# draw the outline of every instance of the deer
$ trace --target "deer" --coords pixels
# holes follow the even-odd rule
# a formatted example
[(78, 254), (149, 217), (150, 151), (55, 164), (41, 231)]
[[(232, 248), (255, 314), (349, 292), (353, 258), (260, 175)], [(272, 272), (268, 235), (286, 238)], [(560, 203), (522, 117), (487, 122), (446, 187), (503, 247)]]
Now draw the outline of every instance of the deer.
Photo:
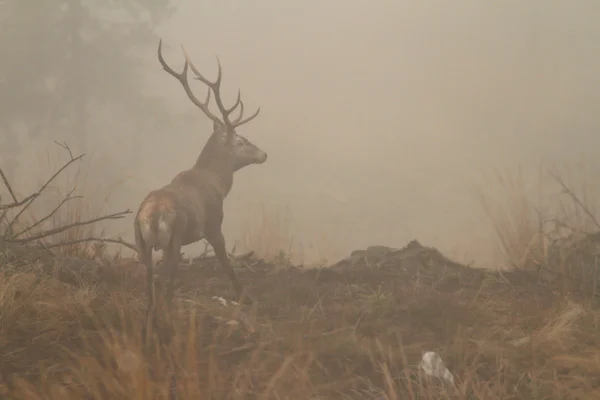
[[(234, 172), (253, 164), (263, 164), (267, 159), (267, 154), (244, 137), (236, 133), (236, 129), (258, 117), (260, 107), (249, 117), (244, 118), (244, 104), (239, 90), (234, 105), (228, 108), (224, 106), (220, 90), (222, 74), (220, 61), (217, 56), (218, 73), (215, 81), (207, 80), (193, 64), (184, 46), (181, 46), (185, 59), (185, 63), (181, 72), (177, 72), (167, 64), (162, 56), (162, 38), (158, 46), (158, 58), (163, 70), (178, 80), (192, 103), (201, 110), (206, 117), (213, 121), (213, 131), (193, 166), (177, 174), (170, 183), (157, 190), (151, 191), (141, 203), (134, 219), (134, 234), (140, 260), (146, 267), (148, 305), (147, 318), (149, 318), (155, 303), (152, 251), (162, 251), (163, 266), (166, 270), (166, 297), (167, 309), (171, 308), (174, 292), (174, 282), (179, 265), (181, 248), (204, 239), (210, 244), (222, 268), (228, 276), (236, 292), (238, 301), (243, 298), (243, 288), (237, 277), (227, 254), (225, 238), (222, 232), (223, 204), (232, 187)], [(209, 88), (206, 97), (203, 102), (195, 96), (188, 81), (188, 69), (192, 70), (196, 78)], [(217, 117), (209, 108), (212, 92), (221, 118)], [(235, 119), (229, 118), (239, 105), (239, 113)]]

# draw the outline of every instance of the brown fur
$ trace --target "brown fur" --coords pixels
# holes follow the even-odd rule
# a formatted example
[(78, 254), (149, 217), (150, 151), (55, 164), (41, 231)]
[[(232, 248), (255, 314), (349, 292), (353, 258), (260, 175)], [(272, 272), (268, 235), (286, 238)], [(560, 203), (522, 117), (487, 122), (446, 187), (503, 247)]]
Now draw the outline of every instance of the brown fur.
[[(193, 103), (214, 121), (214, 130), (193, 167), (178, 174), (169, 184), (148, 194), (139, 207), (134, 223), (135, 238), (141, 261), (146, 265), (147, 285), (149, 304), (147, 317), (150, 322), (154, 302), (154, 280), (152, 254), (152, 250), (162, 250), (164, 267), (168, 275), (166, 299), (168, 308), (171, 304), (174, 290), (174, 280), (180, 260), (181, 247), (205, 239), (210, 243), (223, 268), (229, 277), (239, 298), (241, 298), (243, 290), (234, 272), (226, 252), (225, 241), (221, 228), (223, 219), (223, 203), (232, 188), (234, 172), (250, 164), (259, 164), (266, 161), (267, 155), (245, 138), (236, 134), (234, 128), (254, 118), (258, 113), (242, 121), (243, 105), (239, 97), (236, 103), (241, 109), (240, 116), (232, 123), (228, 117), (235, 107), (228, 110), (223, 107), (219, 94), (220, 74), (215, 83), (203, 80), (215, 94), (215, 98), (223, 117), (223, 122), (208, 111), (209, 96), (206, 103), (199, 102), (192, 93), (187, 82), (187, 70), (189, 61), (186, 53), (186, 63), (182, 73), (176, 73), (163, 61), (159, 43), (159, 59), (164, 69), (180, 81)], [(192, 63), (190, 65), (198, 78), (199, 74)]]

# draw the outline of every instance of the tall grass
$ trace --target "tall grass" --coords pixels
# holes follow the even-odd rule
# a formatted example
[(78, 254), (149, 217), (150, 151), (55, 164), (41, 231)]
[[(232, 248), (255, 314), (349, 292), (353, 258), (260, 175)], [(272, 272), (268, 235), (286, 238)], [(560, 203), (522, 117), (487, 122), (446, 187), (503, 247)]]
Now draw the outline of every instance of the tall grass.
[(292, 227), (299, 227), (299, 221), (295, 220), (289, 208), (280, 207), (262, 202), (249, 205), (247, 209), (247, 217), (243, 224), (241, 244), (243, 248), (254, 251), (259, 258), (269, 261), (282, 262), (286, 261), (307, 266), (322, 266), (332, 261), (334, 257), (339, 255), (335, 236), (320, 227), (311, 227), (300, 234), (300, 230)]
[[(480, 205), (489, 220), (495, 241), (491, 250), (497, 254), (498, 263), (518, 268), (533, 268), (547, 261), (549, 248), (555, 240), (577, 233), (591, 233), (600, 229), (589, 214), (594, 215), (599, 205), (598, 186), (594, 184), (600, 177), (597, 167), (593, 162), (580, 161), (579, 163), (561, 166), (540, 164), (535, 171), (527, 173), (522, 166), (485, 173), (481, 182), (476, 185), (475, 192)], [(565, 191), (560, 182), (564, 184), (571, 192)]]
[(242, 245), (246, 248), (254, 251), (257, 256), (265, 260), (272, 261), (282, 257), (287, 257), (291, 260), (297, 258), (297, 256), (291, 222), (291, 215), (288, 209), (283, 209), (275, 207), (267, 207), (266, 203), (250, 205), (248, 209), (248, 218), (245, 222), (242, 237)]

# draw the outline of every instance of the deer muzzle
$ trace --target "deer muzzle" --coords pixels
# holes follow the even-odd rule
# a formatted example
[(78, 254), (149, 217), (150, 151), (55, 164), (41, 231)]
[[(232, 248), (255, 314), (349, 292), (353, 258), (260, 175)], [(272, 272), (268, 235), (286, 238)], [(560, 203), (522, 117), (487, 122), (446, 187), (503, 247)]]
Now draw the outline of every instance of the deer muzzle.
[(267, 159), (267, 154), (266, 152), (262, 152), (258, 155), (257, 159), (257, 163), (260, 164), (264, 163)]

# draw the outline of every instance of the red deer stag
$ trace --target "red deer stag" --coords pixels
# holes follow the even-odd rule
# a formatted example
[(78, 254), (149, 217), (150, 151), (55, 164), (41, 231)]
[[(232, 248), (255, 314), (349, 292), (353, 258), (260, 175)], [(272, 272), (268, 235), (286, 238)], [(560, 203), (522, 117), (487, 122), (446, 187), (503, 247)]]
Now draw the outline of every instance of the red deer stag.
[[(260, 113), (260, 108), (252, 115), (243, 119), (244, 107), (239, 90), (235, 104), (227, 109), (223, 104), (220, 91), (221, 77), (221, 66), (217, 57), (218, 73), (216, 80), (212, 82), (203, 77), (191, 61), (184, 47), (182, 49), (186, 60), (182, 72), (178, 73), (169, 66), (162, 57), (162, 39), (158, 47), (158, 59), (164, 70), (179, 81), (192, 103), (202, 110), (205, 115), (213, 121), (213, 132), (196, 161), (195, 165), (179, 174), (168, 184), (162, 188), (149, 193), (141, 204), (134, 221), (135, 238), (141, 261), (146, 265), (147, 274), (148, 310), (149, 316), (154, 304), (154, 283), (152, 250), (162, 250), (164, 266), (167, 272), (167, 288), (166, 292), (167, 307), (171, 307), (174, 290), (174, 278), (179, 265), (181, 247), (199, 241), (204, 238), (210, 243), (219, 261), (232, 283), (239, 300), (242, 296), (243, 289), (236, 276), (227, 254), (225, 240), (222, 232), (223, 210), (223, 202), (232, 187), (234, 172), (248, 165), (265, 163), (267, 154), (243, 137), (237, 134), (235, 129), (255, 118)], [(191, 90), (187, 77), (188, 67), (192, 70), (196, 78), (208, 86), (208, 93), (204, 102), (200, 101)], [(210, 111), (209, 106), (212, 91), (222, 120)], [(230, 120), (230, 114), (239, 106), (239, 115), (234, 120)]]

